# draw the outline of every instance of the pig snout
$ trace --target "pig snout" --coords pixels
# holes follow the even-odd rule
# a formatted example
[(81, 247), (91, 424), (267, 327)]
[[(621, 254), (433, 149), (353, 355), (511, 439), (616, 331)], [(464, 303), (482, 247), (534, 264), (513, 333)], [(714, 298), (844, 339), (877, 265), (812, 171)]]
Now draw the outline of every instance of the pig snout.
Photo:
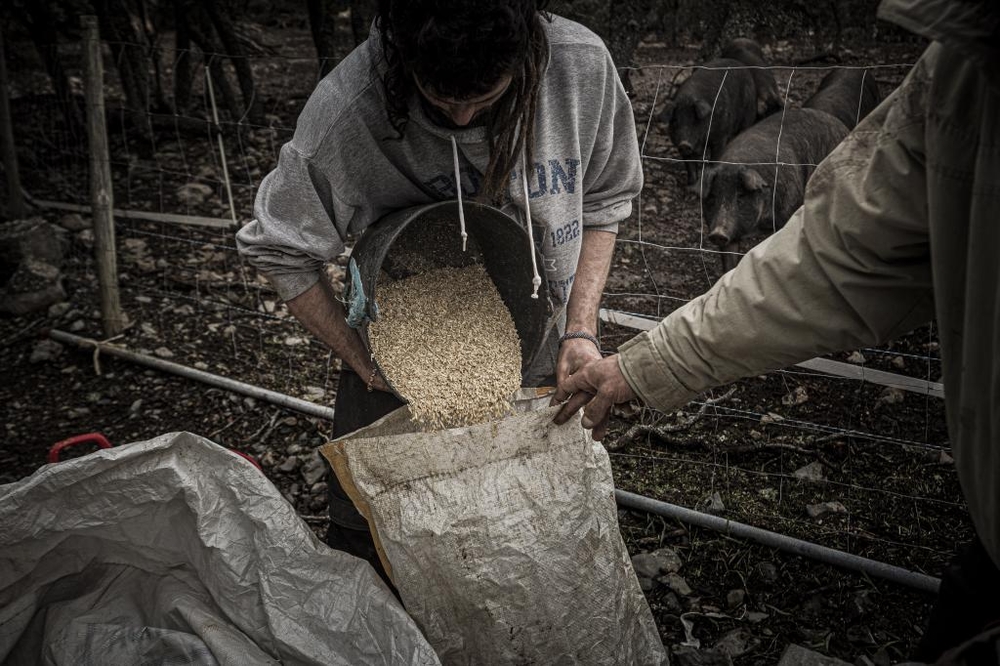
[(721, 249), (729, 245), (733, 239), (733, 229), (728, 229), (722, 225), (719, 225), (712, 229), (709, 235), (709, 241)]

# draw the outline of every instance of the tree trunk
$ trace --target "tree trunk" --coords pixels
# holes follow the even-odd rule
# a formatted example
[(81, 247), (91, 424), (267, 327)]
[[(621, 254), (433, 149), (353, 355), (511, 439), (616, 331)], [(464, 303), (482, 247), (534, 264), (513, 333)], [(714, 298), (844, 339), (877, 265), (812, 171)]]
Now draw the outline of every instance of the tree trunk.
[(351, 16), (351, 25), (355, 48), (368, 37), (370, 31), (376, 8), (374, 0), (350, 0)]
[(342, 0), (307, 0), (307, 7), (310, 27), (319, 65), (319, 75), (321, 79), (332, 70), (336, 63), (335, 55), (336, 41), (336, 15), (342, 7)]
[(126, 104), (133, 127), (137, 130), (140, 138), (140, 150), (150, 153), (153, 143), (152, 129), (149, 119), (149, 70), (147, 59), (149, 47), (144, 34), (136, 32), (131, 21), (132, 16), (123, 0), (93, 0), (93, 5), (99, 19), (102, 38), (110, 46), (114, 61), (126, 99)]
[(179, 19), (183, 20), (191, 39), (203, 53), (207, 62), (217, 96), (221, 97), (224, 105), (234, 122), (243, 117), (243, 109), (238, 97), (227, 76), (222, 57), (223, 48), (215, 37), (213, 26), (201, 3), (188, 0), (174, 0), (178, 8)]
[(235, 34), (229, 16), (219, 10), (216, 0), (205, 0), (204, 6), (224, 47), (226, 54), (233, 64), (242, 94), (249, 121), (256, 125), (265, 125), (261, 101), (256, 92), (251, 67)]
[(175, 40), (176, 54), (174, 69), (174, 89), (173, 98), (174, 112), (179, 115), (183, 115), (189, 112), (190, 106), (194, 64), (191, 50), (192, 46), (189, 30), (183, 16), (183, 12), (179, 4), (175, 3)]
[(74, 137), (81, 138), (84, 134), (84, 114), (78, 100), (73, 96), (67, 75), (58, 58), (57, 45), (54, 41), (56, 33), (54, 22), (45, 2), (27, 2), (26, 7), (26, 24), (33, 42), (42, 59), (54, 89), (56, 97), (70, 133)]
[(152, 89), (152, 109), (157, 112), (167, 112), (170, 107), (166, 100), (163, 86), (162, 69), (162, 60), (159, 48), (160, 37), (152, 23), (149, 14), (146, 0), (135, 0), (137, 12), (145, 42), (148, 46), (148, 56), (153, 66)]

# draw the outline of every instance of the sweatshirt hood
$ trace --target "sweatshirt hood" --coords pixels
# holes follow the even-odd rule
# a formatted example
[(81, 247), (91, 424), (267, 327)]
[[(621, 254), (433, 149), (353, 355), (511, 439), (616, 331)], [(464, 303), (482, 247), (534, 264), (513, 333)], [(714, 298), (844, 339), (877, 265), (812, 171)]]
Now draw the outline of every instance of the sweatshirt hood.
[(1000, 90), (1000, 3), (995, 0), (883, 0), (878, 10), (878, 17), (931, 40), (939, 42), (967, 56), (978, 63), (993, 87)]

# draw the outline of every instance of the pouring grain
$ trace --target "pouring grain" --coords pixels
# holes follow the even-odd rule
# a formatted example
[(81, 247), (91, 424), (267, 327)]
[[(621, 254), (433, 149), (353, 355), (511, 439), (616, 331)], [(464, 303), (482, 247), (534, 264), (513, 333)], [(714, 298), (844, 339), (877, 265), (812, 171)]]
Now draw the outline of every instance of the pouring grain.
[(439, 429), (481, 423), (509, 413), (511, 396), (520, 386), (521, 346), (513, 321), (495, 286), (480, 264), (461, 268), (442, 268), (379, 286), (377, 296), (380, 312), (379, 320), (369, 327), (369, 337), (373, 352), (385, 376), (409, 403), (414, 418), (426, 428)]

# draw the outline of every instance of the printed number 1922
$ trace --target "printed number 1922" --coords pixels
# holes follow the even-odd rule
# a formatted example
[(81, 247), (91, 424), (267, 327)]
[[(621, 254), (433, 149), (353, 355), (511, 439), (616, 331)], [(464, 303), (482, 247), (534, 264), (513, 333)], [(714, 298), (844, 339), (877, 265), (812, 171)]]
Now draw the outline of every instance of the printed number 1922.
[(561, 227), (551, 232), (552, 241), (553, 245), (561, 245), (578, 237), (580, 233), (580, 229), (579, 220), (574, 220)]

